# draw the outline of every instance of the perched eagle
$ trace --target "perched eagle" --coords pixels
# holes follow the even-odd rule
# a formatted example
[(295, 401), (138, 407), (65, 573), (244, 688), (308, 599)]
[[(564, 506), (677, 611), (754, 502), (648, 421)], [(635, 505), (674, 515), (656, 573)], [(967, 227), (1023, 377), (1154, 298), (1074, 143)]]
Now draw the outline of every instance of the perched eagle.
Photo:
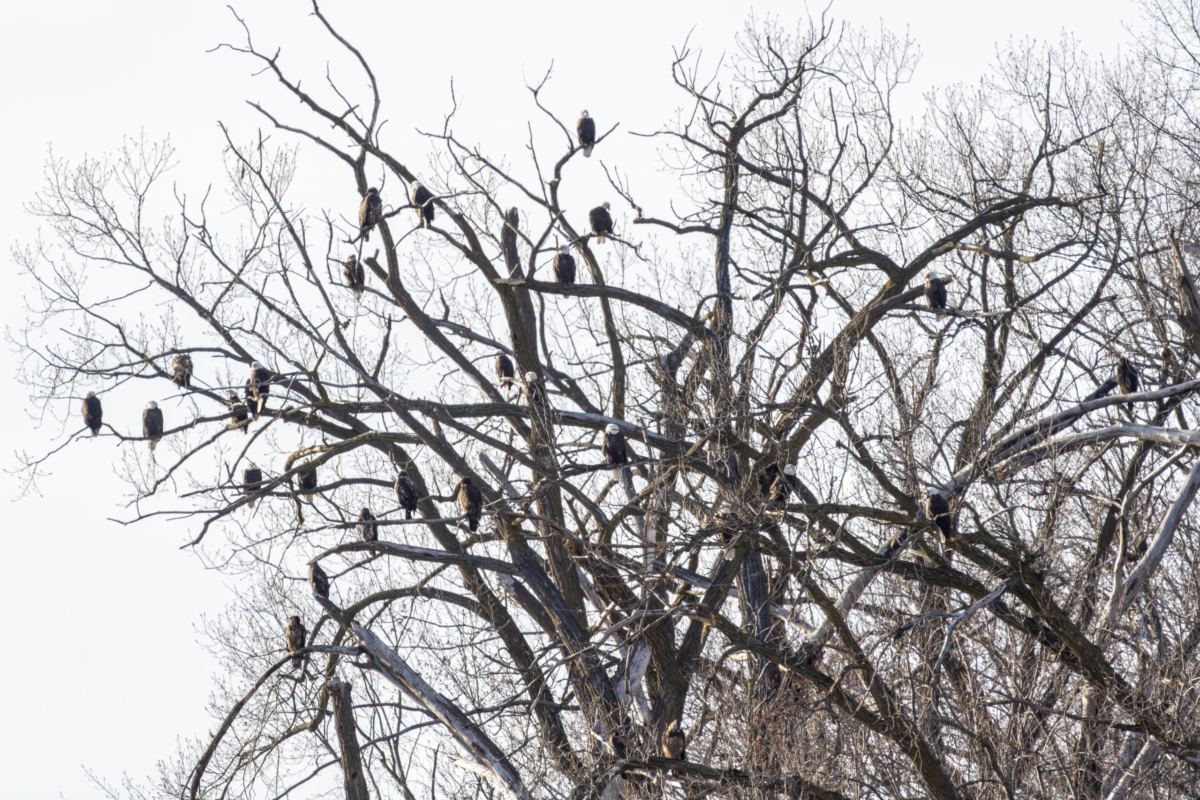
[(478, 487), (474, 486), (469, 476), (464, 476), (460, 482), (458, 490), (458, 498), (462, 511), (467, 517), (469, 530), (474, 533), (477, 529), (482, 515), (482, 495)]
[(355, 255), (351, 254), (345, 262), (343, 271), (347, 285), (354, 294), (356, 299), (360, 298), (365, 286), (365, 275), (364, 268)]
[(769, 500), (777, 502), (786, 502), (793, 491), (799, 488), (799, 480), (795, 477), (796, 467), (789, 464), (784, 467), (782, 473), (777, 475), (769, 490)]
[(152, 454), (163, 435), (163, 414), (155, 401), (149, 401), (143, 411), (143, 435), (148, 441), (149, 448)]
[(611, 207), (610, 203), (606, 201), (600, 206), (593, 209), (589, 212), (589, 218), (592, 231), (597, 238), (597, 243), (602, 244), (606, 242), (606, 236), (613, 234), (613, 221), (609, 211)]
[(82, 412), (86, 426), (90, 429), (93, 437), (98, 436), (102, 423), (103, 412), (101, 402), (94, 392), (88, 391), (82, 403)]
[(673, 720), (668, 727), (663, 736), (662, 743), (662, 753), (665, 758), (681, 760), (686, 760), (686, 741), (684, 733), (681, 729), (678, 720)]
[(595, 138), (596, 132), (594, 120), (590, 117), (587, 110), (583, 110), (577, 124), (577, 133), (580, 145), (583, 149), (583, 155), (590, 158), (595, 142)]
[(330, 583), (327, 575), (317, 563), (309, 564), (308, 577), (313, 593), (318, 596), (328, 598)]
[(172, 371), (171, 379), (180, 389), (191, 390), (191, 381), (193, 369), (193, 364), (192, 360), (188, 354), (178, 354), (173, 358), (171, 367)]
[(938, 526), (943, 543), (953, 537), (950, 510), (947, 500), (938, 492), (932, 490), (927, 496), (924, 503), (924, 511), (927, 519)]
[[(250, 494), (258, 490), (263, 485), (263, 475), (261, 469), (250, 463), (243, 471), (243, 493)], [(251, 509), (255, 506), (257, 499), (252, 497), (247, 504)]]
[(247, 399), (255, 420), (259, 419), (261, 415), (266, 409), (266, 401), (269, 393), (272, 376), (271, 372), (256, 362), (251, 363), (251, 375), (246, 387)]
[(400, 471), (397, 476), (394, 487), (395, 494), (398, 504), (405, 512), (405, 520), (411, 520), (413, 513), (417, 510), (418, 494), (415, 484), (405, 471)]
[(545, 389), (539, 380), (535, 372), (531, 371), (525, 374), (525, 391), (527, 404), (531, 406), (544, 407), (546, 404), (546, 396)]
[(776, 463), (771, 463), (759, 474), (758, 480), (761, 496), (766, 499), (770, 499), (773, 487), (781, 473)]
[(429, 228), (435, 218), (435, 208), (432, 202), (433, 194), (418, 181), (414, 180), (410, 185), (410, 200), (413, 206), (417, 209), (423, 228)]
[(298, 486), (299, 490), (305, 493), (305, 499), (309, 502), (313, 502), (314, 492), (317, 486), (317, 477), (316, 468), (314, 467), (310, 470), (302, 472), (297, 474)]
[(937, 310), (945, 309), (947, 306), (947, 299), (946, 282), (937, 276), (934, 272), (930, 271), (926, 276), (924, 293), (928, 307)]
[(564, 253), (561, 247), (557, 248), (553, 263), (553, 270), (556, 282), (563, 285), (572, 285), (575, 283), (576, 271), (576, 263), (574, 258), (569, 252)]
[(628, 457), (625, 439), (618, 425), (609, 423), (606, 427), (602, 445), (602, 451), (606, 465), (614, 468), (628, 463)]
[(515, 383), (514, 379), (515, 373), (514, 366), (510, 358), (506, 355), (502, 353), (495, 356), (495, 368), (498, 384), (501, 386), (510, 386)]
[(360, 511), (358, 529), (361, 539), (365, 542), (374, 542), (378, 541), (378, 525), (374, 523), (376, 518), (367, 507), (363, 507)]
[(359, 214), (360, 234), (364, 242), (369, 241), (369, 234), (382, 218), (382, 202), (377, 188), (371, 187), (367, 191), (360, 205)]
[[(249, 410), (248, 405), (240, 400), (234, 391), (230, 390), (228, 393), (228, 399), (227, 404), (232, 415), (232, 422), (231, 427), (240, 427), (244, 435), (248, 433)], [(247, 395), (249, 392), (249, 384), (247, 384)]]
[[(1132, 367), (1126, 357), (1122, 356), (1119, 358), (1116, 376), (1119, 389), (1124, 394), (1138, 393), (1139, 389), (1139, 380), (1137, 371)], [(1133, 403), (1127, 403), (1128, 410), (1133, 411)]]
[[(288, 625), (286, 631), (286, 639), (287, 651), (291, 653), (304, 648), (306, 643), (306, 631), (298, 615), (290, 616)], [(299, 667), (303, 660), (303, 656), (296, 655), (292, 659), (292, 668), (295, 669)]]

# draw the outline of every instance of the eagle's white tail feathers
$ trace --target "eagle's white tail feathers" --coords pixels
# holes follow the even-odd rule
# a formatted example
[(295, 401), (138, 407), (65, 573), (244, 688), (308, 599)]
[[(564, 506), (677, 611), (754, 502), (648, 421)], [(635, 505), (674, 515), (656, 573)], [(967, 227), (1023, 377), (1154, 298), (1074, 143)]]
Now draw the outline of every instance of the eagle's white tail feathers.
[(602, 234), (597, 234), (597, 240), (598, 244), (604, 244), (607, 239), (606, 235)]
[(590, 158), (592, 154), (593, 146), (589, 145), (583, 148), (583, 156)]

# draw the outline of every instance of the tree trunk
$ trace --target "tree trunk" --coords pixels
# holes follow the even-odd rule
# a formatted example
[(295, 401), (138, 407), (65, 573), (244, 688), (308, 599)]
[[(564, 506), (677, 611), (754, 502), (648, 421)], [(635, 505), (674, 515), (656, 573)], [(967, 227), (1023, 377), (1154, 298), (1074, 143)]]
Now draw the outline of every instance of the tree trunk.
[(345, 791), (347, 800), (370, 800), (365, 774), (362, 767), (361, 751), (357, 739), (351, 696), (352, 684), (336, 678), (329, 683), (330, 694), (332, 701), (335, 725), (341, 753), (341, 761)]

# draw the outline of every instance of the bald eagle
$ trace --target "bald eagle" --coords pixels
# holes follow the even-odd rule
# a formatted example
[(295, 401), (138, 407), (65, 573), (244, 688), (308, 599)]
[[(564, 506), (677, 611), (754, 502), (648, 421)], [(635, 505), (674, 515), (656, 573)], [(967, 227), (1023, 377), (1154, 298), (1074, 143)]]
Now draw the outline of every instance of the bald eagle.
[(556, 282), (563, 285), (572, 285), (575, 283), (576, 271), (576, 262), (572, 255), (568, 252), (564, 253), (561, 247), (557, 248), (553, 263), (553, 269)]
[(769, 499), (776, 502), (786, 502), (793, 491), (797, 489), (799, 485), (799, 480), (795, 476), (795, 466), (788, 464), (783, 469), (782, 474), (778, 474), (770, 488), (769, 493)]
[(666, 759), (686, 760), (686, 739), (684, 733), (681, 729), (678, 720), (673, 720), (665, 731), (662, 742), (662, 754)]
[[(305, 647), (306, 639), (306, 630), (300, 619), (297, 615), (290, 616), (288, 625), (286, 631), (286, 644), (288, 653), (292, 653)], [(295, 669), (299, 667), (303, 660), (303, 656), (293, 656), (292, 661), (292, 668)]]
[(247, 400), (250, 405), (255, 420), (259, 419), (261, 415), (266, 409), (266, 401), (269, 393), (272, 376), (271, 372), (256, 362), (251, 363), (251, 375), (246, 387)]
[(374, 542), (378, 541), (378, 525), (374, 523), (376, 518), (367, 507), (363, 507), (360, 511), (358, 529), (362, 541), (367, 542)]
[(314, 491), (317, 486), (317, 478), (316, 469), (314, 466), (312, 469), (298, 473), (297, 476), (299, 490), (305, 493), (305, 498), (308, 502), (312, 502), (314, 497)]
[(625, 439), (618, 425), (609, 423), (606, 427), (602, 445), (602, 451), (607, 467), (618, 467), (629, 462)]
[(411, 520), (413, 513), (417, 510), (418, 494), (415, 484), (405, 471), (400, 471), (397, 476), (394, 487), (395, 494), (398, 504), (405, 512), (405, 520)]
[(410, 185), (410, 201), (417, 209), (422, 227), (428, 229), (434, 220), (435, 214), (435, 208), (432, 202), (433, 194), (415, 179)]
[(546, 394), (544, 386), (540, 382), (536, 373), (532, 371), (525, 374), (525, 391), (527, 404), (532, 407), (544, 407), (546, 404)]
[(495, 368), (498, 384), (501, 386), (510, 386), (514, 384), (514, 380), (515, 373), (514, 366), (510, 358), (506, 355), (502, 353), (495, 356)]
[(596, 130), (594, 121), (589, 115), (588, 110), (583, 110), (577, 124), (577, 135), (585, 157), (590, 157), (595, 143)]
[(598, 245), (606, 242), (607, 236), (613, 234), (613, 221), (609, 211), (611, 207), (610, 203), (606, 201), (602, 205), (591, 210), (589, 216), (592, 232), (596, 236)]
[(360, 205), (359, 214), (360, 234), (364, 242), (369, 241), (369, 234), (382, 218), (382, 202), (377, 188), (371, 187), (367, 191)]
[[(249, 410), (248, 405), (240, 400), (234, 391), (230, 390), (228, 393), (228, 399), (227, 404), (230, 410), (232, 417), (231, 427), (240, 427), (244, 435), (248, 433)], [(247, 384), (247, 395), (249, 392), (249, 384)]]
[(928, 307), (935, 310), (945, 309), (947, 305), (947, 299), (946, 282), (939, 278), (935, 273), (931, 271), (926, 276), (924, 293)]
[(469, 476), (464, 476), (460, 482), (458, 490), (458, 498), (462, 511), (467, 517), (469, 530), (474, 533), (477, 529), (482, 515), (482, 504), (483, 500), (481, 492), (478, 487), (474, 486)]
[[(250, 463), (243, 471), (243, 492), (248, 495), (258, 490), (263, 485), (263, 475), (261, 469)], [(251, 509), (255, 506), (257, 499), (252, 497), (247, 504)]]
[(308, 577), (313, 593), (318, 596), (328, 598), (330, 583), (328, 577), (321, 567), (317, 563), (309, 564), (308, 573)]
[(148, 441), (150, 451), (153, 453), (158, 442), (163, 437), (163, 414), (155, 401), (149, 401), (143, 411), (143, 435)]
[(343, 271), (346, 283), (357, 299), (359, 298), (365, 287), (365, 275), (364, 268), (355, 255), (351, 254), (345, 262)]
[(950, 510), (947, 500), (939, 492), (931, 491), (926, 497), (924, 504), (924, 512), (927, 519), (939, 528), (942, 541), (945, 542), (953, 537)]
[[(1133, 368), (1126, 357), (1120, 356), (1118, 363), (1117, 373), (1116, 375), (1119, 389), (1124, 394), (1130, 394), (1139, 392), (1139, 379), (1137, 371)], [(1134, 407), (1133, 403), (1126, 404), (1129, 411), (1133, 411)]]
[(94, 392), (90, 391), (86, 393), (82, 406), (82, 412), (86, 426), (90, 429), (93, 437), (98, 436), (102, 423), (102, 418), (103, 414), (101, 402)]
[(171, 379), (180, 389), (191, 390), (191, 380), (193, 369), (193, 364), (192, 360), (188, 354), (177, 354), (172, 361), (172, 372)]

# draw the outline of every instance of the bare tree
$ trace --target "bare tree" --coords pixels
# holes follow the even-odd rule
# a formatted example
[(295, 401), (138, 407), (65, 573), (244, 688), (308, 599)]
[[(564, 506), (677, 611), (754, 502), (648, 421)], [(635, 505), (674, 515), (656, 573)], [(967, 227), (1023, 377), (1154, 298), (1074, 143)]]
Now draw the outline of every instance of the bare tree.
[[(639, 797), (660, 794), (834, 798), (1194, 797), (1200, 786), (1200, 542), (1192, 500), (1200, 484), (1195, 369), (1200, 313), (1187, 244), (1195, 239), (1192, 83), (1161, 83), (1166, 56), (1153, 50), (1099, 70), (1071, 48), (1010, 47), (989, 83), (942, 91), (919, 128), (899, 129), (892, 98), (915, 64), (909, 41), (868, 36), (823, 18), (790, 33), (772, 24), (747, 26), (738, 53), (713, 71), (688, 44), (677, 50), (670, 75), (686, 104), (677, 119), (643, 135), (679, 178), (676, 197), (645, 197), (621, 171), (609, 171), (615, 230), (601, 245), (584, 209), (562, 207), (562, 189), (586, 164), (571, 120), (542, 101), (547, 78), (530, 88), (529, 158), (514, 164), (455, 135), (452, 111), (423, 168), (381, 140), (386, 111), (367, 60), (313, 3), (332, 44), (357, 58), (370, 91), (305, 88), (247, 36), (227, 49), (251, 61), (299, 102), (299, 110), (255, 106), (285, 150), (227, 132), (228, 185), (239, 215), (232, 239), (211, 200), (184, 199), (161, 226), (150, 223), (172, 151), (139, 143), (107, 161), (55, 162), (34, 210), (54, 227), (57, 243), (20, 254), (42, 300), (16, 344), (26, 353), (23, 380), (46, 412), (74, 414), (87, 390), (104, 402), (102, 436), (120, 439), (138, 520), (198, 520), (193, 547), (229, 572), (252, 575), (246, 594), (208, 633), (226, 658), (214, 735), (188, 745), (163, 773), (162, 792), (179, 797), (278, 796), (322, 777), (351, 796)], [(327, 209), (319, 219), (288, 201), (298, 151), (336, 160), (362, 197), (374, 186), (383, 202), (370, 239), (354, 209)], [(126, 418), (165, 390), (171, 396), (156, 462)], [(552, 281), (556, 251), (574, 254), (580, 283)], [(628, 463), (605, 462), (602, 436), (623, 436)], [(1139, 386), (1115, 396), (1119, 358), (1129, 362)], [(308, 638), (288, 652), (290, 615), (301, 616)], [(181, 354), (190, 357), (191, 385), (171, 389)], [(1187, 28), (1163, 17), (1154, 42)], [(29, 480), (61, 449), (26, 464)], [(368, 508), (378, 537), (359, 536)], [(63, 447), (89, 447), (83, 427)], [(622, 130), (598, 129), (595, 149)]]

